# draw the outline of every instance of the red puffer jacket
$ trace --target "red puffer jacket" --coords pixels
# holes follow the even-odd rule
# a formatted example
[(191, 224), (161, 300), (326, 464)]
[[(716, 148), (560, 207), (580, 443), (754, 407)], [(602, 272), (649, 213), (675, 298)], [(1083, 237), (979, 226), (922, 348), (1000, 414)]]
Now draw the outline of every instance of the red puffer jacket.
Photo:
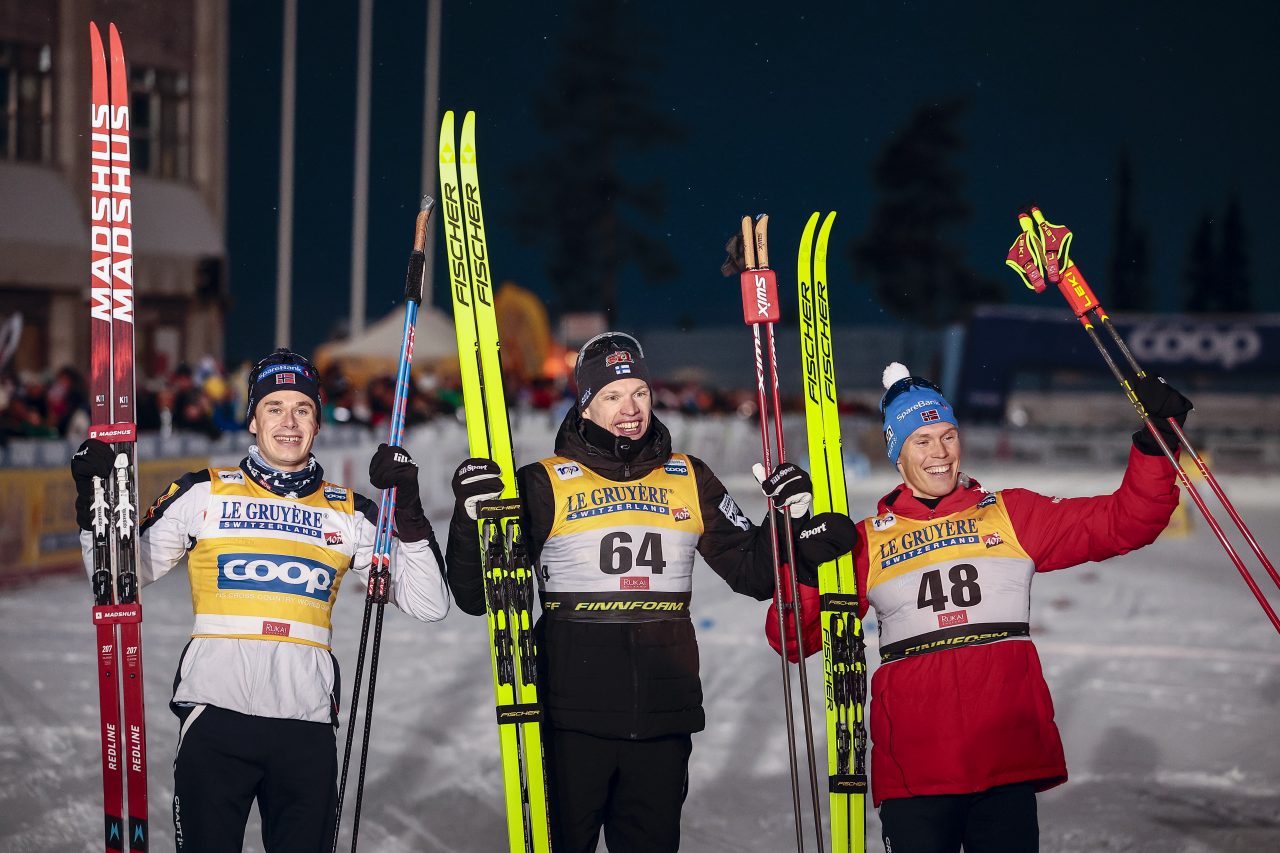
[[(1016, 782), (1035, 781), (1041, 791), (1067, 780), (1067, 771), (1050, 695), (1033, 642), (1019, 638), (906, 655), (878, 668), (871, 685), (872, 790), (875, 806), (887, 799), (923, 795), (969, 793)], [(1134, 449), (1120, 487), (1110, 495), (1064, 499), (1049, 497), (1022, 489), (1007, 489), (997, 494), (1021, 551), (1039, 573), (1124, 554), (1153, 542), (1166, 525), (1180, 499), (1172, 467), (1164, 457), (1147, 456)], [(880, 500), (878, 517), (859, 522), (855, 563), (859, 591), (869, 589), (869, 524), (879, 518), (882, 526), (896, 518), (930, 522), (973, 517), (980, 503), (990, 508), (996, 501), (971, 480), (930, 510), (903, 484)], [(809, 655), (821, 648), (817, 589), (802, 586), (805, 650)], [(771, 607), (767, 632), (771, 645), (778, 650), (776, 619)], [(794, 624), (788, 624), (789, 646), (794, 659)], [(870, 596), (862, 594), (859, 608), (865, 616)]]

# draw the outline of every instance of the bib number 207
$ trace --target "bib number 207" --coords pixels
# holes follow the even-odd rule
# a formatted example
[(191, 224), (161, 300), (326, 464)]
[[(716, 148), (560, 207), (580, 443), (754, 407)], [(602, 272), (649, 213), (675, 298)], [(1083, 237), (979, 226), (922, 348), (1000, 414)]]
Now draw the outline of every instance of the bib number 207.
[(662, 574), (666, 564), (662, 556), (662, 535), (656, 532), (646, 533), (637, 547), (633, 548), (633, 540), (630, 534), (623, 532), (614, 532), (602, 537), (600, 549), (600, 568), (602, 572), (612, 575), (626, 574), (634, 567), (647, 567), (651, 574)]
[(935, 612), (945, 610), (949, 602), (954, 606), (969, 607), (978, 604), (981, 600), (981, 590), (977, 580), (977, 568), (971, 564), (958, 564), (948, 569), (947, 576), (950, 583), (950, 598), (945, 591), (941, 569), (928, 570), (922, 574), (918, 595), (918, 609), (929, 607)]

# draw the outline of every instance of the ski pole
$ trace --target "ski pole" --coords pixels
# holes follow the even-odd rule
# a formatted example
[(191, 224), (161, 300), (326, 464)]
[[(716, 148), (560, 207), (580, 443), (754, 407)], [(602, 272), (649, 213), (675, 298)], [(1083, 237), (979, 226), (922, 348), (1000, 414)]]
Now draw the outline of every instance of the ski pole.
[[(791, 514), (783, 512), (786, 547), (786, 562), (791, 568), (790, 585), (799, 651), (797, 662), (802, 706), (803, 728), (807, 752), (809, 777), (818, 851), (823, 853), (824, 849), (820, 803), (806, 662), (801, 629), (801, 606), (798, 579), (795, 569), (795, 554)], [(778, 374), (774, 322), (766, 323), (766, 341), (769, 353), (772, 382), (771, 401), (775, 431), (778, 464), (785, 462), (785, 447)], [(768, 216), (762, 214), (755, 227), (757, 265), (761, 269), (769, 269), (767, 241)]]
[[(338, 793), (332, 851), (336, 851), (345, 790), (354, 736), (354, 716), (359, 703), (360, 689), (372, 610), (376, 607), (374, 634), (370, 655), (368, 697), (365, 711), (363, 738), (354, 809), (351, 850), (356, 852), (371, 729), (384, 611), (389, 594), (392, 528), (397, 490), (393, 487), (382, 491), (373, 554), (371, 563), (345, 749)], [(403, 440), (417, 314), (422, 295), (427, 227), (435, 203), (430, 196), (424, 196), (416, 220), (414, 241), (405, 282), (405, 316), (388, 442), (392, 446), (400, 445)]]
[[(767, 265), (767, 214), (761, 214), (757, 225), (748, 215), (741, 220), (745, 269), (739, 274), (745, 324), (752, 327), (763, 465), (768, 472), (772, 467), (772, 450), (769, 426), (770, 408), (766, 393), (766, 379), (761, 325), (765, 325), (772, 337), (772, 324), (780, 318), (775, 275)], [(786, 628), (786, 609), (774, 503), (771, 497), (768, 502), (771, 551), (775, 584), (775, 604), (778, 622), (792, 801), (798, 852), (804, 850), (801, 799), (800, 794)], [(798, 616), (798, 596), (793, 593), (793, 607), (797, 608), (796, 626), (797, 642), (802, 646)], [(790, 543), (790, 516), (784, 509), (787, 539)], [(766, 247), (763, 261), (757, 257), (758, 246)], [(819, 813), (817, 822), (819, 841), (821, 847), (821, 821)], [(812, 750), (810, 746), (810, 768), (812, 772)], [(797, 656), (803, 662), (802, 647)], [(770, 361), (776, 368), (776, 359)]]
[[(1028, 233), (1028, 221), (1033, 235), (1028, 241), (1043, 277), (1057, 286), (1137, 412), (1144, 425), (1173, 467), (1180, 482), (1199, 510), (1275, 629), (1280, 633), (1280, 619), (1240, 557), (1158, 428), (1152, 420), (1113, 357), (1100, 338), (1092, 322), (1091, 315), (1105, 328), (1136, 375), (1141, 378), (1147, 375), (1121, 337), (1077, 266), (1068, 256), (1072, 233), (1067, 227), (1050, 224), (1038, 207), (1032, 207), (1029, 213), (1019, 213), (1019, 221), (1024, 233), (1014, 243), (1007, 263), (1017, 271), (1019, 266), (1012, 260), (1019, 243)], [(1180, 443), (1190, 454), (1239, 530), (1276, 584), (1280, 587), (1280, 577), (1204, 462), (1174, 418), (1167, 419)], [(1020, 271), (1026, 285), (1040, 293), (1030, 278)]]

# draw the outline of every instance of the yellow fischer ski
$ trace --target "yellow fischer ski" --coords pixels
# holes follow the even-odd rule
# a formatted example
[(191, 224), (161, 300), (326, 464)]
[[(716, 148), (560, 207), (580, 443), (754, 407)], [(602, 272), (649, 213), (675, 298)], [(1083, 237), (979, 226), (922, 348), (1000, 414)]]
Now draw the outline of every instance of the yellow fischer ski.
[[(857, 613), (859, 596), (851, 553), (818, 567), (822, 630), (832, 853), (863, 853), (865, 849), (865, 798), (868, 788), (866, 769), (866, 731), (863, 717), (867, 676), (862, 625)], [(801, 338), (810, 472), (814, 486), (814, 514), (827, 511), (849, 514), (841, 441), (830, 324), (826, 259), (828, 242), (836, 213), (829, 212), (818, 228), (820, 214), (814, 212), (805, 226), (798, 256), (798, 281)]]
[(439, 163), (443, 216), (470, 455), (491, 459), (501, 467), (504, 484), (503, 497), (480, 504), (478, 526), (482, 554), (488, 631), (501, 751), (509, 846), (511, 853), (542, 853), (550, 850), (534, 643), (532, 631), (533, 580), (519, 526), (520, 504), (515, 485), (515, 469), (505, 401), (491, 275), (478, 182), (473, 112), (465, 113), (459, 142), (455, 144), (454, 113), (448, 110), (443, 117), (439, 140)]

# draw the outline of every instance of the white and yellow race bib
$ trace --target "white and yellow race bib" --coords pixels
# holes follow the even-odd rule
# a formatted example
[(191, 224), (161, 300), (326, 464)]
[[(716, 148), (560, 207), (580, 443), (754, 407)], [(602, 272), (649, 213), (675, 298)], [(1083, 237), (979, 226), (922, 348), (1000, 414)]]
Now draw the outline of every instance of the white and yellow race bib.
[(544, 611), (555, 617), (616, 621), (687, 618), (696, 549), (703, 527), (696, 480), (688, 456), (673, 454), (666, 463), (637, 481), (616, 482), (603, 477), (578, 462), (560, 457), (543, 460), (551, 483), (556, 506), (555, 519), (540, 556), (540, 578)]
[(1036, 567), (1019, 542), (999, 493), (986, 495), (975, 507), (939, 519), (913, 520), (889, 513), (866, 520), (868, 559), (868, 600), (878, 615), (882, 663), (887, 663), (910, 656), (964, 646), (1029, 637), (1029, 591)]

